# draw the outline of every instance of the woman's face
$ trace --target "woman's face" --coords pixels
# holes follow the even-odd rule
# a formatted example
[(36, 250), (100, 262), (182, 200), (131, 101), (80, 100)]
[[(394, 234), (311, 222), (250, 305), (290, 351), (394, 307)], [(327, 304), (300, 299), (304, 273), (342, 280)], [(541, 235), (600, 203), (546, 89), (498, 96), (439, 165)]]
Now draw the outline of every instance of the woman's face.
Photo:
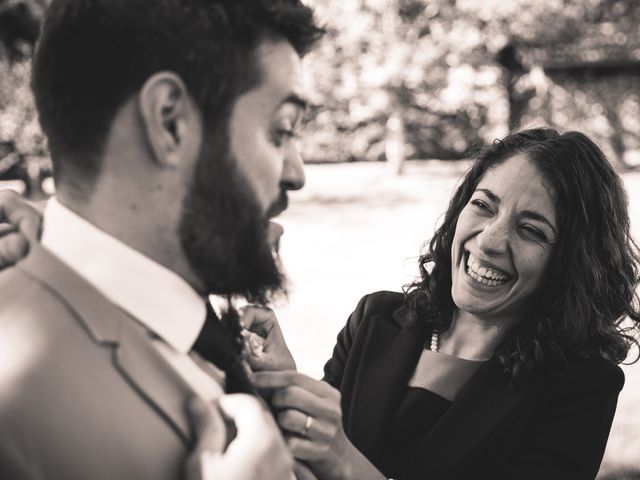
[(452, 247), (452, 295), (455, 305), (461, 310), (487, 321), (518, 320), (523, 314), (529, 300), (541, 283), (555, 243), (558, 237), (553, 192), (546, 186), (543, 178), (534, 165), (522, 155), (517, 155), (488, 170), (481, 179), (471, 198), (460, 214), (457, 224)]

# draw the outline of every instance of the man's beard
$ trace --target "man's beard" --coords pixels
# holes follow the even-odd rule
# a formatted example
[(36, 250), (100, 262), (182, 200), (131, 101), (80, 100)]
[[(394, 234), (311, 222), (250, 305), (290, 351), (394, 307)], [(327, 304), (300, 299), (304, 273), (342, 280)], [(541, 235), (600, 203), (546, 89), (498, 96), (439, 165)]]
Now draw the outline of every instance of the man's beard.
[(285, 294), (285, 277), (281, 270), (279, 259), (268, 239), (268, 226), (271, 213), (285, 210), (287, 199), (284, 190), (266, 214), (262, 214), (256, 197), (247, 181), (238, 170), (236, 161), (229, 149), (226, 131), (224, 135), (218, 134), (211, 135), (212, 139), (204, 142), (194, 173), (190, 190), (184, 200), (179, 233), (181, 244), (189, 264), (200, 280), (207, 294), (238, 295), (253, 303), (266, 304), (278, 295)]

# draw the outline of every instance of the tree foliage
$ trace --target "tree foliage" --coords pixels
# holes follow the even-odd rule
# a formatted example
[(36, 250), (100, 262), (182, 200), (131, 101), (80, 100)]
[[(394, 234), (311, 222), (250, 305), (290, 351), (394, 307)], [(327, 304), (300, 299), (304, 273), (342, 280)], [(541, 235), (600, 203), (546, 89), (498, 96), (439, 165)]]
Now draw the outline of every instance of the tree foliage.
[[(637, 77), (624, 73), (611, 79), (593, 74), (587, 91), (580, 72), (547, 76), (540, 67), (539, 52), (553, 52), (565, 61), (595, 55), (592, 42), (599, 42), (631, 56), (635, 47), (640, 62), (640, 49), (633, 45), (640, 17), (640, 2), (625, 0), (309, 0), (329, 32), (325, 40), (304, 60), (312, 104), (301, 145), (306, 161), (378, 160), (384, 158), (389, 116), (404, 120), (407, 155), (411, 158), (461, 158), (469, 149), (505, 134), (509, 128), (528, 123), (548, 123), (561, 129), (576, 128), (595, 132), (597, 138), (623, 149), (637, 146), (640, 126), (637, 120), (639, 108)], [(38, 127), (29, 88), (29, 57), (46, 0), (0, 0), (0, 142), (28, 161), (46, 165), (46, 145)], [(624, 115), (613, 118), (606, 106), (611, 105)], [(633, 93), (620, 99), (620, 88)], [(612, 56), (610, 48), (599, 55)]]
[[(479, 143), (489, 142), (506, 133), (510, 126), (510, 111), (513, 107), (509, 93), (510, 71), (500, 61), (509, 48), (554, 49), (589, 35), (593, 26), (604, 27), (608, 36), (625, 48), (625, 41), (620, 42), (620, 32), (637, 30), (640, 8), (633, 0), (608, 0), (464, 0), (314, 0), (315, 5), (329, 29), (329, 35), (320, 49), (312, 54), (306, 64), (314, 85), (314, 99), (319, 107), (311, 111), (305, 143), (306, 157), (311, 160), (334, 161), (381, 158), (384, 149), (380, 146), (385, 137), (385, 121), (394, 110), (400, 110), (406, 123), (409, 155), (418, 158), (457, 158)], [(514, 57), (521, 74), (535, 72), (517, 85), (524, 97), (546, 93), (535, 89), (538, 70), (531, 59)], [(526, 120), (545, 120), (534, 116)]]

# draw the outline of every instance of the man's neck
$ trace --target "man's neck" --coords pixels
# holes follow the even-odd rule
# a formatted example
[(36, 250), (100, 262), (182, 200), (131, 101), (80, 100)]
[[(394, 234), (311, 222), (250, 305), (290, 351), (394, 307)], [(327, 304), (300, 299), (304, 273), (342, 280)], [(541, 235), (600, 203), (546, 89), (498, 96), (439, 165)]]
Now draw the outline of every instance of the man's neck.
[[(180, 243), (177, 220), (170, 207), (163, 209), (161, 204), (148, 205), (141, 196), (134, 200), (123, 191), (121, 195), (102, 195), (97, 191), (87, 199), (80, 201), (74, 196), (61, 191), (57, 196), (61, 204), (99, 229), (178, 275), (199, 292), (204, 291), (201, 283), (189, 265)], [(164, 221), (155, 221), (161, 210), (167, 213)]]
[(177, 351), (185, 353), (190, 350), (205, 318), (204, 297), (200, 295), (179, 275), (114, 237), (64, 206), (55, 199), (48, 201), (44, 214), (42, 245), (79, 276), (83, 278), (107, 299), (154, 332)]

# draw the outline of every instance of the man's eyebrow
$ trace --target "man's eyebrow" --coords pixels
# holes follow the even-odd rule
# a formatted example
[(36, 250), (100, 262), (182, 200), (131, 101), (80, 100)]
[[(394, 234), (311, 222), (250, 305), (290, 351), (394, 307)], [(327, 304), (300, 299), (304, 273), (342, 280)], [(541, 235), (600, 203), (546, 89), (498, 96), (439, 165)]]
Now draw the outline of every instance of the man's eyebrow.
[(556, 236), (558, 234), (557, 233), (556, 229), (550, 221), (543, 215), (537, 212), (532, 211), (528, 210), (522, 211), (522, 215), (539, 221), (547, 224)]
[(281, 101), (277, 108), (279, 108), (283, 105), (290, 103), (295, 105), (301, 109), (306, 110), (308, 106), (308, 101), (302, 96), (295, 93), (291, 93)]

